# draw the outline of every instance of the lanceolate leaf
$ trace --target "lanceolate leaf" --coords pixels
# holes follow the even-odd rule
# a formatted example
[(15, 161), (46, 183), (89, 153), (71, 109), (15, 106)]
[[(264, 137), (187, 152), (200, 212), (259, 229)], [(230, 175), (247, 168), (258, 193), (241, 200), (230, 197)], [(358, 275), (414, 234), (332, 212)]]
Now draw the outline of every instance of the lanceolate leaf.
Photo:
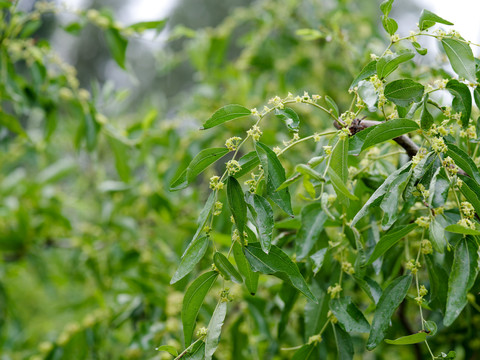
[(185, 346), (189, 346), (191, 342), (197, 315), (206, 295), (214, 283), (219, 273), (215, 271), (210, 271), (203, 274), (194, 281), (188, 288), (185, 294), (183, 302), (181, 315), (182, 319), (185, 342)]
[(437, 23), (439, 23), (447, 25), (452, 25), (454, 24), (446, 20), (427, 10), (423, 10), (419, 19), (419, 29), (421, 30), (425, 30), (433, 26)]
[(242, 274), (245, 279), (245, 283), (247, 288), (251, 295), (255, 295), (258, 285), (258, 281), (259, 273), (252, 271), (251, 267), (244, 253), (242, 246), (236, 241), (233, 246), (233, 252), (236, 264), (240, 273)]
[(106, 41), (109, 49), (113, 57), (116, 62), (121, 68), (125, 69), (125, 63), (126, 51), (128, 43), (127, 39), (124, 38), (117, 29), (109, 28), (105, 32)]
[(286, 180), (285, 171), (275, 153), (267, 146), (257, 141), (256, 146), (256, 150), (264, 171), (264, 175), (266, 180), (267, 194), (270, 199), (289, 215), (293, 216), (293, 212), (291, 205), (290, 194), (288, 188), (277, 191), (275, 190)]
[(445, 316), (443, 321), (445, 326), (450, 326), (459, 315), (467, 303), (467, 294), (472, 286), (478, 271), (478, 267), (477, 263), (478, 259), (477, 248), (474, 244), (474, 239), (463, 238), (456, 244), (453, 263), (448, 282), (448, 290)]
[(240, 105), (232, 104), (231, 105), (227, 105), (217, 110), (203, 125), (203, 129), (208, 129), (219, 125), (232, 120), (250, 115), (252, 111)]
[(302, 224), (300, 229), (297, 234), (296, 241), (296, 248), (297, 260), (300, 261), (304, 259), (310, 252), (314, 245), (318, 242), (325, 223), (328, 217), (323, 210), (320, 203), (314, 203), (306, 206), (302, 209), (301, 216), (301, 220)]
[(376, 73), (376, 69), (377, 61), (373, 60), (365, 66), (357, 77), (355, 78), (350, 86), (350, 89), (352, 89), (358, 85), (360, 81), (361, 81), (370, 77)]
[(448, 151), (447, 149), (446, 155), (451, 157), (454, 161), (456, 165), (460, 167), (463, 170), (478, 183), (480, 183), (480, 172), (474, 161), (462, 150), (455, 145), (447, 142)]
[(394, 35), (398, 29), (398, 25), (396, 21), (393, 19), (386, 16), (382, 16), (382, 25), (389, 35)]
[(315, 302), (317, 302), (316, 298), (310, 290), (304, 279), (300, 273), (296, 264), (281, 249), (274, 245), (273, 244), (268, 255), (264, 253), (259, 243), (249, 243), (244, 249), (246, 257), (254, 270), (262, 273), (276, 276), (288, 282), (300, 291), (308, 298)]
[(229, 261), (226, 256), (219, 252), (216, 252), (213, 258), (215, 266), (226, 280), (231, 280), (236, 283), (242, 283), (243, 279), (234, 267)]
[(348, 179), (348, 154), (349, 144), (348, 146), (349, 138), (347, 137), (343, 139), (339, 138), (332, 151), (329, 167), (328, 171), (330, 176), (331, 181), (334, 188), (340, 201), (345, 204), (348, 204), (348, 198), (356, 198), (354, 195), (350, 194), (346, 186)]
[(452, 38), (443, 38), (441, 42), (446, 53), (448, 57), (453, 69), (459, 76), (464, 78), (474, 83), (476, 82), (475, 69), (475, 62), (473, 53), (469, 45), (465, 42), (458, 39)]
[(258, 157), (256, 151), (251, 151), (243, 156), (239, 159), (239, 163), (241, 167), (241, 170), (234, 175), (235, 178), (239, 178), (244, 175), (248, 173), (253, 169), (258, 166), (260, 162)]
[(233, 177), (229, 176), (227, 180), (227, 199), (228, 205), (235, 222), (238, 231), (241, 239), (243, 240), (244, 236), (243, 232), (246, 225), (247, 219), (247, 206), (244, 198), (244, 194), (241, 186), (237, 180)]
[(453, 224), (445, 227), (445, 230), (450, 232), (455, 233), (467, 235), (480, 235), (480, 231), (475, 229), (468, 228), (458, 224)]
[(182, 258), (185, 257), (186, 253), (203, 230), (205, 225), (212, 210), (213, 204), (215, 200), (215, 193), (211, 192), (202, 210), (201, 211), (197, 220), (197, 226), (198, 224), (197, 230), (188, 246), (187, 247), (182, 256)]
[(170, 282), (170, 284), (173, 284), (185, 277), (189, 273), (193, 270), (195, 266), (204, 256), (209, 244), (209, 238), (206, 236), (202, 236), (193, 241), (184, 255), (176, 272)]
[(387, 121), (378, 125), (373, 126), (371, 131), (369, 130), (361, 148), (361, 152), (370, 147), (378, 144), (395, 138), (408, 133), (419, 129), (418, 125), (415, 121), (407, 119), (395, 119), (393, 120)]
[(472, 100), (470, 91), (467, 85), (461, 83), (457, 80), (452, 79), (447, 83), (446, 88), (454, 97), (452, 103), (452, 107), (454, 111), (461, 114), (461, 121), (463, 127), (467, 127), (469, 122), (470, 117), (472, 108)]
[(376, 245), (370, 257), (365, 265), (369, 265), (373, 263), (377, 259), (381, 256), (389, 249), (393, 246), (400, 240), (407, 235), (417, 227), (415, 223), (403, 226), (395, 227), (381, 237), (379, 242)]
[(354, 349), (352, 340), (349, 334), (341, 328), (338, 324), (334, 324), (333, 327), (334, 331), (334, 335), (336, 340), (338, 355), (338, 360), (352, 360), (354, 355)]
[(371, 327), (371, 331), (366, 346), (367, 350), (372, 350), (377, 347), (384, 338), (385, 334), (390, 322), (392, 316), (395, 310), (404, 299), (411, 284), (412, 279), (412, 275), (405, 275), (394, 279), (384, 291), (377, 305)]
[(382, 56), (377, 62), (376, 68), (378, 77), (382, 79), (386, 77), (390, 74), (397, 69), (400, 64), (406, 62), (414, 57), (414, 53), (410, 51), (406, 51), (396, 54), (387, 54)]
[(424, 92), (424, 86), (421, 84), (410, 79), (401, 79), (390, 82), (386, 85), (384, 90), (384, 94), (387, 99), (400, 106), (407, 106), (414, 102), (420, 102), (423, 96)]
[(367, 295), (370, 298), (374, 304), (377, 304), (382, 294), (382, 290), (379, 284), (372, 279), (368, 277), (361, 278), (355, 275), (353, 277), (354, 279), (360, 287)]
[(318, 359), (318, 354), (316, 353), (316, 349), (317, 347), (315, 343), (310, 343), (312, 344), (308, 344), (304, 345), (293, 354), (292, 360), (313, 360)]
[(339, 109), (337, 104), (336, 103), (330, 96), (326, 95), (325, 96), (325, 100), (329, 106), (330, 109), (333, 115), (338, 118), (339, 116)]
[(344, 326), (345, 330), (349, 333), (353, 331), (367, 333), (370, 331), (370, 325), (366, 319), (361, 311), (352, 302), (350, 297), (343, 297), (330, 300), (330, 306), (331, 310), (340, 323)]
[(464, 195), (468, 202), (470, 202), (474, 208), (476, 213), (480, 215), (480, 186), (472, 179), (465, 176), (460, 177), (464, 182), (460, 189), (463, 195)]
[(7, 129), (20, 135), (26, 137), (27, 135), (21, 125), (18, 119), (15, 117), (6, 113), (5, 113), (0, 110), (0, 126), (3, 126), (7, 128)]
[(423, 130), (429, 130), (435, 120), (428, 110), (427, 105), (428, 99), (428, 95), (425, 95), (422, 108), (421, 117), (420, 123)]
[(408, 183), (411, 173), (403, 173), (398, 176), (391, 184), (388, 189), (379, 207), (384, 211), (384, 215), (381, 222), (383, 230), (386, 230), (397, 220), (399, 212), (398, 209), (401, 196), (404, 190)]
[(290, 131), (298, 132), (299, 131), (299, 127), (300, 121), (298, 116), (296, 112), (292, 109), (288, 107), (287, 107), (283, 109), (275, 108), (275, 113), (276, 117), (282, 120)]
[(268, 200), (259, 195), (255, 194), (251, 194), (247, 196), (247, 204), (251, 214), (252, 214), (253, 220), (258, 230), (258, 234), (259, 240), (265, 253), (269, 252), (273, 235), (274, 221), (274, 217), (273, 210)]
[(445, 230), (439, 219), (441, 215), (438, 215), (434, 217), (429, 226), (429, 238), (432, 243), (434, 250), (442, 254), (446, 245)]
[(352, 226), (354, 226), (361, 218), (367, 214), (369, 209), (373, 206), (378, 204), (385, 194), (388, 188), (393, 181), (402, 173), (406, 171), (412, 163), (408, 162), (399, 169), (392, 173), (376, 191), (372, 195), (367, 201), (358, 213), (357, 213), (352, 221)]
[(173, 179), (170, 185), (170, 191), (180, 190), (185, 188), (201, 173), (209, 166), (218, 160), (229, 152), (229, 150), (225, 148), (210, 148), (208, 149), (202, 150), (199, 154), (195, 156), (188, 166), (180, 175)]
[(386, 339), (385, 342), (389, 344), (396, 345), (409, 345), (418, 343), (422, 342), (426, 340), (427, 334), (426, 332), (420, 332), (418, 333), (398, 338), (394, 340), (392, 340)]
[(213, 355), (217, 349), (220, 338), (221, 332), (222, 327), (225, 320), (226, 313), (227, 309), (227, 302), (221, 300), (217, 305), (211, 318), (207, 330), (207, 334), (205, 340), (205, 360), (211, 360)]

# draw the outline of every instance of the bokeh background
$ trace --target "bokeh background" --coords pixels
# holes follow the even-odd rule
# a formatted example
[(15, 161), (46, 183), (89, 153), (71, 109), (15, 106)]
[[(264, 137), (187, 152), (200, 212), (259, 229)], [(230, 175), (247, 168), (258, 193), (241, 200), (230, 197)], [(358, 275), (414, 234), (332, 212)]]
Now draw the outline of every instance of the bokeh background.
[[(163, 359), (171, 356), (154, 350), (163, 343), (182, 349), (179, 311), (184, 289), (194, 275), (172, 286), (168, 285), (181, 254), (196, 228), (195, 220), (208, 193), (208, 178), (216, 169), (209, 170), (194, 186), (179, 192), (168, 191), (170, 180), (205, 146), (223, 146), (224, 139), (249, 128), (241, 123), (230, 124), (219, 130), (200, 132), (198, 127), (218, 108), (231, 102), (261, 109), (273, 95), (313, 93), (331, 96), (343, 110), (352, 101), (347, 91), (353, 78), (369, 60), (371, 53), (379, 54), (388, 42), (380, 21), (379, 1), (329, 0), (193, 0), (161, 1), (77, 0), (55, 5), (61, 10), (40, 14), (41, 23), (28, 37), (36, 40), (28, 46), (50, 43), (48, 50), (75, 69), (79, 90), (67, 97), (64, 75), (48, 75), (52, 57), (42, 57), (45, 69), (23, 59), (12, 68), (1, 63), (0, 109), (18, 116), (27, 136), (16, 135), (0, 125), (0, 359)], [(241, 313), (230, 319), (216, 357), (220, 359), (288, 359), (290, 354), (280, 351), (280, 346), (294, 346), (303, 341), (295, 337), (296, 325), (279, 340), (259, 314), (266, 313), (279, 317), (283, 301), (260, 295), (248, 303), (250, 316)], [(479, 42), (478, 3), (473, 1), (398, 1), (390, 15), (398, 21), (401, 35), (415, 28), (421, 9), (426, 8), (451, 21), (465, 38)], [(165, 20), (165, 26), (124, 37), (128, 42), (124, 69), (112, 54), (105, 27), (100, 27), (92, 9), (127, 26), (136, 22)], [(299, 109), (307, 133), (332, 127), (326, 116)], [(382, 352), (358, 355), (366, 359), (408, 359), (408, 349), (403, 352)], [(229, 243), (229, 218), (222, 216), (215, 234), (218, 243)], [(263, 136), (271, 145), (289, 136), (270, 123)], [(18, 9), (28, 14), (38, 11), (33, 0), (20, 0)], [(439, 62), (440, 53), (432, 51), (418, 62)], [(87, 117), (82, 102), (76, 104), (77, 93), (88, 99)], [(215, 303), (211, 302), (200, 315), (205, 322)], [(256, 342), (249, 344), (245, 333), (251, 333)], [(7, 24), (10, 18), (4, 9), (2, 23)], [(207, 258), (198, 269), (209, 268)], [(438, 344), (455, 340), (438, 338)], [(5, 54), (12, 50), (2, 43)], [(297, 325), (298, 313), (291, 322)]]

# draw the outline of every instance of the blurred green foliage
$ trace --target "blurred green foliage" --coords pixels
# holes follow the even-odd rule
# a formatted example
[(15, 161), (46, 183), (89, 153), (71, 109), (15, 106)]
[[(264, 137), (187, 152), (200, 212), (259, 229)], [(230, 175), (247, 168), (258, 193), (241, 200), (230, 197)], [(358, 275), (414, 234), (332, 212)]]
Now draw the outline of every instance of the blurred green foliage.
[[(198, 128), (216, 109), (233, 102), (260, 109), (269, 97), (302, 91), (330, 95), (342, 110), (349, 107), (348, 87), (370, 56), (388, 43), (378, 25), (378, 6), (376, 2), (293, 0), (258, 0), (244, 6), (234, 1), (215, 17), (215, 26), (189, 23), (199, 5), (184, 0), (170, 20), (122, 26), (108, 10), (72, 12), (77, 19), (67, 25), (55, 22), (56, 15), (71, 11), (48, 3), (38, 3), (32, 12), (18, 12), (15, 1), (0, 1), (0, 248), (0, 360), (118, 359), (164, 359), (172, 357), (155, 349), (163, 343), (181, 350), (183, 338), (179, 314), (185, 288), (195, 277), (193, 273), (171, 287), (170, 280), (195, 229), (197, 216), (207, 197), (208, 178), (217, 172), (215, 168), (207, 170), (190, 189), (174, 193), (168, 191), (170, 182), (200, 151), (210, 146), (222, 146), (228, 135), (246, 129), (242, 123), (229, 123), (222, 129), (199, 133)], [(216, 357), (220, 359), (289, 359), (293, 352), (279, 350), (302, 343), (310, 335), (309, 322), (303, 318), (303, 304), (294, 302), (291, 289), (277, 280), (264, 278), (258, 295), (234, 306), (248, 307), (248, 312), (237, 312), (228, 319)], [(79, 81), (76, 69), (59, 57), (41, 27), (48, 26), (75, 36), (93, 26), (101, 35), (100, 40), (120, 69), (138, 73), (137, 60), (127, 46), (142, 39), (144, 31), (162, 31), (167, 40), (155, 55), (155, 70), (136, 75), (142, 83), (128, 93), (106, 81)], [(454, 336), (443, 335), (437, 342), (473, 349), (479, 320), (476, 314), (474, 329), (462, 326)], [(311, 133), (332, 127), (328, 116), (301, 109), (302, 131)], [(216, 244), (228, 248), (231, 238), (229, 217), (223, 212), (215, 227)], [(370, 358), (411, 358), (411, 348), (385, 348)], [(273, 143), (287, 139), (280, 122), (265, 129), (264, 142)], [(207, 324), (216, 304), (211, 297), (200, 311), (200, 323)], [(280, 227), (278, 243), (286, 242), (295, 220)], [(287, 327), (284, 309), (289, 304), (292, 313)], [(216, 1), (205, 3), (206, 9), (215, 12)], [(209, 268), (209, 259), (203, 259), (197, 269)], [(305, 158), (298, 153), (290, 158), (292, 165), (297, 160)], [(182, 11), (190, 14), (182, 20)], [(333, 345), (327, 342), (324, 351)]]

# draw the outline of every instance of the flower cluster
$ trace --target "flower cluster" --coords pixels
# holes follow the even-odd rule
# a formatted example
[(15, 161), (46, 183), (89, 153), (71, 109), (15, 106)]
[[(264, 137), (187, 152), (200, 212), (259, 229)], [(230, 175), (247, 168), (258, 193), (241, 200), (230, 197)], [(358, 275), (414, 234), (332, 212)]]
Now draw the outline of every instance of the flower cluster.
[(430, 254), (433, 252), (432, 243), (428, 240), (425, 239), (421, 241), (421, 252), (426, 255), (429, 254)]
[(255, 140), (253, 141), (258, 141), (263, 133), (262, 132), (260, 128), (256, 125), (255, 124), (252, 128), (247, 131), (247, 135), (252, 137)]
[(242, 168), (238, 161), (234, 160), (229, 160), (226, 164), (226, 168), (229, 176), (232, 176), (239, 172)]
[(452, 158), (448, 156), (442, 160), (442, 164), (447, 171), (451, 176), (453, 176), (457, 174), (459, 169)]
[(475, 214), (475, 212), (474, 208), (471, 203), (465, 201), (461, 203), (461, 210), (463, 214), (466, 218), (473, 218)]
[(353, 275), (355, 272), (353, 265), (349, 262), (345, 261), (341, 263), (341, 265), (342, 271), (350, 275)]
[(329, 286), (327, 290), (327, 293), (330, 294), (330, 295), (332, 299), (334, 298), (343, 290), (340, 284), (336, 283), (335, 286)]
[(228, 139), (227, 139), (225, 143), (225, 145), (229, 151), (236, 151), (242, 139), (241, 137), (232, 137)]
[(416, 219), (415, 222), (419, 227), (428, 228), (430, 224), (430, 219), (429, 217), (421, 216)]
[(421, 266), (421, 265), (418, 261), (411, 259), (406, 264), (406, 268), (411, 271), (414, 276), (418, 271), (418, 270)]
[(220, 177), (218, 176), (212, 176), (210, 179), (209, 185), (210, 189), (215, 190), (222, 190), (224, 187), (224, 183), (220, 181)]
[(448, 149), (445, 143), (443, 138), (439, 137), (434, 137), (431, 142), (432, 144), (432, 148), (435, 152), (440, 153), (446, 152)]

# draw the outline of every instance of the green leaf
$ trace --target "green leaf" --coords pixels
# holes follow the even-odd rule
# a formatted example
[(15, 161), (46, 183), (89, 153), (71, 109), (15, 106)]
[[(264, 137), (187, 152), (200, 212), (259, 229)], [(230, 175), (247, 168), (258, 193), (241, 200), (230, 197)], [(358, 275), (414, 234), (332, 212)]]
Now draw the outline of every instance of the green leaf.
[(182, 356), (182, 360), (204, 360), (205, 354), (205, 342), (203, 341), (199, 341), (188, 351), (187, 352), (183, 358)]
[(439, 23), (447, 25), (452, 25), (454, 24), (446, 20), (427, 10), (423, 10), (420, 16), (419, 21), (419, 25), (418, 25), (420, 30), (425, 30), (435, 25), (435, 23)]
[(337, 323), (333, 325), (334, 334), (337, 346), (338, 354), (338, 360), (352, 360), (354, 355), (354, 349), (352, 340), (349, 334), (341, 328)]
[[(373, 126), (369, 131), (366, 136), (360, 151), (363, 151), (372, 146), (373, 146), (395, 138), (408, 133), (419, 129), (418, 125), (415, 121), (407, 119), (395, 119)], [(360, 134), (364, 131), (357, 133)]]
[(337, 119), (339, 116), (339, 109), (337, 104), (336, 103), (330, 96), (326, 95), (325, 96), (325, 100), (329, 106), (331, 112)]
[[(473, 96), (474, 94), (474, 100), (477, 107), (478, 108), (480, 109), (480, 87), (478, 86), (477, 85), (474, 89)], [(477, 117), (477, 128), (480, 123)], [(477, 132), (477, 139), (478, 137), (478, 130)]]
[(347, 296), (330, 300), (330, 308), (333, 313), (340, 323), (344, 326), (345, 330), (349, 333), (353, 331), (364, 333), (370, 332), (370, 325), (365, 318), (363, 314), (355, 305), (351, 300), (351, 298)]
[(372, 279), (368, 277), (361, 278), (355, 275), (353, 275), (354, 280), (367, 295), (372, 301), (375, 304), (377, 304), (382, 294), (382, 290), (379, 284)]
[(436, 215), (430, 223), (429, 228), (429, 238), (432, 243), (433, 247), (437, 252), (442, 253), (444, 252), (444, 249), (446, 245), (445, 231), (444, 226), (440, 223), (439, 218), (440, 215)]
[(341, 203), (348, 204), (348, 198), (355, 200), (358, 198), (349, 192), (346, 186), (348, 179), (348, 161), (349, 139), (347, 136), (346, 138), (342, 139), (339, 138), (332, 151), (331, 158), (329, 166), (328, 171), (329, 176), (335, 191)]
[(331, 181), (333, 186), (336, 191), (338, 196), (342, 196), (348, 198), (352, 200), (358, 200), (358, 198), (350, 192), (344, 183), (334, 170), (330, 167), (327, 172), (328, 172)]
[(420, 119), (421, 128), (424, 130), (429, 130), (431, 126), (432, 126), (434, 122), (434, 118), (433, 117), (428, 110), (427, 106), (428, 98), (428, 94), (426, 94), (423, 103)]
[(386, 54), (381, 57), (377, 62), (376, 68), (378, 77), (382, 79), (386, 78), (390, 74), (397, 69), (400, 64), (408, 61), (414, 57), (414, 53), (410, 51), (405, 51), (400, 53)]
[(455, 112), (460, 113), (461, 111), (461, 121), (463, 127), (467, 127), (469, 122), (472, 108), (472, 100), (470, 90), (466, 84), (461, 83), (457, 80), (452, 79), (447, 83), (446, 88), (454, 97), (452, 103), (452, 107)]
[(328, 250), (328, 248), (322, 248), (310, 256), (310, 258), (314, 264), (315, 268), (314, 266), (313, 272), (315, 276), (321, 268), (323, 264), (325, 257), (326, 254)]
[(296, 264), (281, 249), (274, 245), (273, 244), (268, 255), (264, 253), (259, 243), (249, 243), (248, 246), (244, 247), (245, 254), (254, 271), (276, 276), (292, 285), (305, 295), (309, 299), (315, 302), (317, 302), (316, 298), (310, 290), (304, 279), (300, 273)]
[(128, 44), (128, 40), (123, 37), (117, 29), (113, 28), (110, 28), (105, 31), (106, 41), (109, 49), (113, 58), (116, 62), (121, 68), (125, 69), (125, 65), (126, 51)]
[(268, 254), (271, 246), (271, 242), (273, 237), (274, 221), (274, 217), (273, 210), (268, 200), (257, 194), (247, 194), (247, 204), (253, 219), (254, 224), (258, 230), (258, 237), (260, 242), (262, 246), (263, 251)]
[(385, 339), (385, 342), (392, 345), (409, 345), (419, 343), (425, 341), (427, 336), (427, 333), (423, 332), (419, 332), (419, 333), (401, 337), (394, 340)]
[(227, 302), (221, 300), (217, 305), (211, 318), (207, 330), (207, 334), (205, 340), (205, 360), (211, 360), (213, 355), (217, 348), (220, 340), (221, 330), (225, 320), (227, 308)]
[(27, 135), (21, 125), (18, 119), (13, 116), (6, 113), (0, 111), (0, 126), (6, 127), (7, 129), (24, 137), (28, 136)]
[(366, 347), (368, 350), (372, 350), (377, 347), (384, 338), (385, 334), (390, 322), (392, 316), (396, 308), (398, 307), (405, 297), (412, 282), (412, 275), (404, 275), (393, 280), (384, 291), (377, 305), (371, 327), (370, 335), (367, 342)]
[(377, 110), (376, 104), (378, 99), (378, 95), (373, 84), (369, 81), (365, 80), (361, 80), (358, 85), (358, 87), (357, 92), (360, 98), (364, 101), (367, 106), (368, 110), (371, 112), (373, 112)]
[(171, 181), (170, 186), (170, 191), (174, 191), (183, 189), (187, 187), (193, 180), (209, 166), (221, 158), (229, 152), (229, 150), (225, 148), (211, 148), (202, 150), (199, 154), (194, 157), (186, 169)]
[(123, 182), (127, 183), (130, 181), (131, 175), (131, 171), (128, 162), (129, 157), (127, 154), (130, 149), (127, 145), (112, 136), (107, 135), (108, 141), (109, 141), (110, 147), (113, 152), (115, 160), (115, 165), (117, 172)]
[(373, 60), (366, 65), (353, 81), (351, 85), (350, 84), (350, 89), (352, 89), (358, 85), (360, 81), (364, 80), (372, 76), (377, 73), (376, 72), (377, 61)]
[(386, 0), (380, 4), (380, 9), (385, 16), (388, 16), (392, 8), (392, 7), (394, 0)]
[(230, 104), (223, 107), (217, 110), (203, 125), (202, 130), (208, 129), (219, 125), (232, 120), (243, 117), (251, 115), (251, 111), (243, 106), (234, 104)]
[(197, 219), (197, 228), (196, 232), (193, 237), (183, 254), (181, 258), (185, 257), (185, 256), (187, 252), (194, 242), (202, 232), (210, 214), (215, 200), (215, 192), (212, 191), (209, 196)]
[(178, 356), (178, 353), (175, 347), (170, 345), (163, 345), (156, 348), (157, 351), (165, 351), (172, 355), (173, 356)]
[(382, 16), (382, 25), (389, 35), (394, 35), (398, 29), (398, 25), (396, 21), (393, 19), (386, 16)]
[(192, 283), (188, 288), (183, 299), (182, 310), (181, 314), (184, 334), (185, 342), (185, 346), (190, 346), (195, 326), (196, 318), (206, 295), (214, 283), (219, 273), (215, 271), (210, 271), (203, 274), (194, 281)]
[(226, 256), (219, 252), (216, 252), (213, 257), (214, 263), (217, 268), (222, 275), (226, 280), (231, 280), (236, 283), (243, 284), (243, 279), (234, 267), (229, 261)]
[(478, 259), (477, 247), (473, 240), (466, 238), (462, 238), (457, 244), (455, 248), (454, 258), (448, 281), (448, 286), (447, 301), (445, 315), (443, 322), (445, 326), (450, 326), (460, 314), (467, 303), (467, 294), (472, 286), (478, 271), (478, 267), (477, 263)]
[(392, 173), (376, 191), (372, 195), (369, 199), (355, 216), (352, 222), (351, 226), (355, 226), (355, 225), (360, 219), (366, 215), (371, 207), (376, 206), (380, 203), (387, 190), (390, 185), (398, 176), (406, 171), (408, 171), (411, 164), (411, 162), (408, 162), (399, 169)]
[(131, 29), (136, 32), (141, 33), (145, 31), (146, 30), (155, 30), (158, 35), (164, 28), (166, 24), (166, 20), (159, 20), (157, 21), (149, 21), (139, 22), (131, 25), (126, 28)]
[(480, 235), (480, 231), (479, 230), (467, 228), (461, 225), (457, 224), (453, 224), (445, 227), (445, 230), (450, 232), (455, 233), (467, 235)]
[(399, 211), (398, 210), (401, 197), (408, 183), (412, 173), (403, 173), (396, 178), (389, 187), (381, 203), (380, 202), (380, 207), (384, 212), (384, 214), (381, 222), (383, 230), (387, 230), (397, 219), (399, 215)]
[(371, 264), (377, 259), (381, 256), (399, 241), (407, 235), (418, 226), (414, 223), (402, 226), (395, 227), (382, 236), (379, 241), (376, 245), (366, 264), (366, 266)]
[(451, 157), (454, 160), (455, 164), (463, 170), (472, 178), (477, 182), (475, 183), (480, 183), (480, 172), (474, 161), (470, 157), (469, 155), (455, 145), (451, 143), (447, 143), (448, 151), (447, 149), (446, 155)]
[(459, 76), (464, 78), (474, 83), (476, 82), (475, 67), (475, 62), (473, 53), (469, 45), (464, 41), (460, 41), (459, 39), (451, 38), (443, 38), (441, 41), (448, 58), (453, 69)]
[(228, 206), (233, 217), (241, 239), (243, 240), (244, 236), (243, 232), (247, 222), (247, 205), (245, 201), (243, 191), (241, 186), (237, 180), (233, 176), (228, 176), (226, 183), (227, 188), (226, 190)]
[(242, 169), (233, 176), (237, 179), (246, 174), (256, 167), (257, 167), (260, 162), (260, 161), (256, 152), (257, 151), (251, 151), (243, 156), (238, 160), (241, 167), (241, 168)]
[(412, 45), (417, 52), (419, 54), (423, 56), (427, 54), (428, 50), (427, 49), (422, 47), (418, 42), (414, 41), (413, 40)]
[(425, 329), (427, 333), (427, 335), (432, 336), (434, 336), (437, 332), (437, 326), (435, 322), (433, 321), (425, 321)]
[(251, 295), (255, 295), (257, 290), (258, 284), (258, 279), (259, 275), (258, 272), (253, 272), (249, 263), (244, 253), (242, 246), (236, 241), (233, 246), (233, 252), (236, 264), (240, 273), (242, 274), (245, 279), (245, 283), (247, 288)]
[(297, 114), (292, 108), (286, 107), (283, 109), (276, 108), (275, 111), (275, 116), (286, 124), (287, 128), (291, 131), (298, 132), (299, 130), (300, 120)]
[(296, 236), (296, 248), (297, 260), (300, 261), (307, 257), (313, 247), (319, 240), (324, 227), (324, 225), (328, 217), (323, 210), (320, 203), (313, 203), (303, 207), (301, 214), (301, 222), (302, 224)]
[(467, 201), (471, 203), (474, 208), (476, 213), (480, 215), (480, 186), (472, 179), (465, 176), (459, 177), (463, 180), (463, 184), (460, 188), (461, 191), (467, 200)]
[(310, 344), (306, 344), (304, 345), (294, 353), (292, 358), (290, 359), (293, 360), (313, 360), (318, 359), (318, 355), (315, 350), (316, 350), (316, 346), (315, 342)]
[(424, 92), (424, 86), (421, 84), (410, 79), (401, 79), (390, 82), (386, 85), (384, 90), (384, 94), (387, 99), (391, 101), (397, 105), (405, 107), (409, 105), (414, 102), (420, 102), (423, 96)]
[(286, 180), (285, 171), (276, 154), (267, 146), (259, 142), (255, 144), (257, 153), (264, 171), (264, 175), (266, 180), (266, 190), (268, 197), (284, 211), (293, 217), (293, 212), (291, 204), (290, 194), (288, 188), (277, 191), (275, 190)]
[(193, 241), (185, 253), (176, 272), (175, 273), (170, 282), (171, 285), (177, 282), (182, 279), (193, 270), (196, 264), (202, 259), (206, 252), (208, 248), (209, 242), (209, 238), (206, 236), (202, 236)]

